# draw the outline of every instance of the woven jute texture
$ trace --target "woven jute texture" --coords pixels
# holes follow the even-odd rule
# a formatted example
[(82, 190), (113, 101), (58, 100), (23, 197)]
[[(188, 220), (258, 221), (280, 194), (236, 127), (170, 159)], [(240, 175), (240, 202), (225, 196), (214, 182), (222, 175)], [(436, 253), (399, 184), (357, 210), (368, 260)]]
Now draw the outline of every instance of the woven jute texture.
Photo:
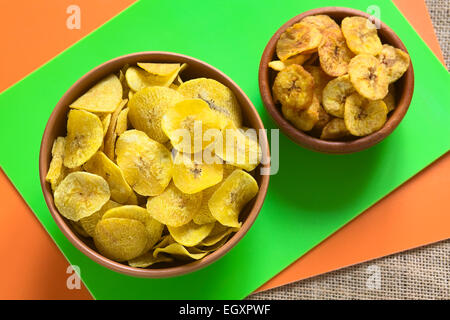
[[(382, 258), (315, 277), (249, 296), (248, 299), (258, 300), (263, 299), (450, 299), (450, 239), (442, 242)], [(450, 0), (428, 0), (426, 2), (448, 67), (450, 64)]]

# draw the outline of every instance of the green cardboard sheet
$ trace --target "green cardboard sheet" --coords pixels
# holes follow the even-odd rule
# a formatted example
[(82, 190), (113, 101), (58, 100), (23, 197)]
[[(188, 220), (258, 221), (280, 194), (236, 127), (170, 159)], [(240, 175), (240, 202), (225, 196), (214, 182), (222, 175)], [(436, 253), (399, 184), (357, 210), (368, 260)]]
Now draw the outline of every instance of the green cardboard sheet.
[[(390, 137), (371, 149), (354, 154), (341, 156), (320, 154), (299, 147), (280, 132), (279, 151), (279, 173), (271, 177), (268, 194), (260, 214), (254, 225), (238, 245), (220, 260), (204, 269), (187, 275), (166, 279), (145, 279), (126, 276), (109, 270), (95, 263), (78, 251), (62, 234), (53, 220), (45, 204), (39, 182), (38, 157), (41, 139), (47, 120), (60, 97), (80, 77), (94, 67), (114, 57), (138, 51), (171, 51), (196, 57), (222, 70), (240, 86), (254, 103), (267, 128), (276, 128), (263, 107), (258, 88), (258, 65), (265, 45), (275, 31), (290, 18), (307, 10), (327, 6), (351, 7), (364, 11), (375, 3), (371, 0), (283, 0), (273, 1), (251, 0), (203, 1), (199, 0), (165, 1), (148, 0), (138, 2), (0, 95), (0, 164), (71, 264), (79, 266), (82, 278), (96, 299), (239, 299), (243, 298), (301, 256), (447, 151), (450, 144), (449, 77), (448, 73), (394, 5), (388, 0), (376, 2), (380, 9), (381, 19), (397, 32), (409, 50), (414, 67), (416, 84), (411, 107), (403, 121)], [(359, 243), (348, 243), (349, 251)]]

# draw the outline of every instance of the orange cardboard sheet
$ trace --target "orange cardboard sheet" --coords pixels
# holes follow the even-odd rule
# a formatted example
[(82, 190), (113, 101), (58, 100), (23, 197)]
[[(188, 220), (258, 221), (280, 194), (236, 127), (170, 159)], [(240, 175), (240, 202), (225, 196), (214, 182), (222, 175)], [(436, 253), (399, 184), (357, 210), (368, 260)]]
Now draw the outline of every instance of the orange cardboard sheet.
[[(450, 196), (448, 186), (450, 182), (450, 155), (447, 154), (337, 232), (257, 290), (264, 290), (347, 266), (448, 238), (450, 219), (450, 203), (442, 200)], [(82, 283), (80, 289), (68, 289), (67, 282), (72, 273), (68, 269), (68, 263), (4, 173), (0, 171), (0, 246), (2, 271), (0, 275), (0, 299), (93, 299)], [(0, 28), (4, 30), (2, 51), (0, 55), (0, 92), (10, 86), (121, 11), (135, 1), (131, 0), (76, 0), (81, 12), (81, 30), (71, 30), (66, 27), (67, 8), (75, 2), (66, 0), (32, 2), (23, 0), (5, 3), (0, 11)], [(443, 58), (424, 1), (420, 0), (394, 0), (396, 4), (442, 62)]]

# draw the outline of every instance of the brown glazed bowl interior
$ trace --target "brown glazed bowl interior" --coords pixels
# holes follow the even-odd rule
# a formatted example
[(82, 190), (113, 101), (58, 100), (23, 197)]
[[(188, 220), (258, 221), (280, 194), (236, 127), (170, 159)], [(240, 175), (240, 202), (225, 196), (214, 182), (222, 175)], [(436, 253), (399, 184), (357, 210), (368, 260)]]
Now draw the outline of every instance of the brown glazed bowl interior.
[[(403, 76), (395, 83), (396, 87), (396, 97), (397, 107), (390, 115), (383, 128), (367, 136), (348, 141), (326, 141), (311, 136), (299, 130), (283, 117), (280, 109), (274, 102), (272, 95), (272, 87), (276, 72), (268, 67), (268, 63), (273, 60), (278, 60), (276, 53), (276, 44), (281, 34), (289, 27), (298, 22), (307, 16), (322, 14), (328, 15), (336, 21), (339, 25), (344, 18), (350, 16), (361, 16), (369, 18), (370, 14), (357, 10), (348, 8), (336, 7), (325, 7), (311, 10), (303, 13), (293, 18), (284, 24), (272, 37), (268, 43), (262, 55), (259, 70), (259, 84), (260, 92), (265, 108), (280, 128), (288, 137), (299, 145), (312, 150), (327, 153), (334, 153), (339, 154), (357, 152), (368, 148), (376, 144), (388, 136), (398, 125), (408, 110), (412, 98), (414, 87), (414, 74), (412, 64)], [(385, 24), (377, 19), (373, 21), (380, 26), (378, 34), (382, 42), (389, 44), (406, 52), (408, 52), (405, 46), (398, 36)]]
[[(241, 229), (236, 233), (219, 249), (200, 260), (184, 264), (161, 264), (160, 268), (148, 269), (134, 268), (124, 264), (113, 261), (103, 256), (95, 250), (92, 239), (87, 239), (77, 234), (67, 220), (60, 215), (55, 207), (51, 187), (45, 180), (51, 158), (51, 151), (53, 142), (56, 137), (66, 135), (67, 114), (69, 110), (69, 105), (98, 81), (109, 74), (117, 72), (126, 64), (132, 65), (141, 62), (187, 63), (188, 67), (182, 74), (184, 80), (202, 77), (212, 78), (220, 82), (232, 90), (236, 96), (241, 106), (245, 126), (257, 129), (264, 129), (263, 124), (255, 108), (247, 96), (232, 80), (219, 70), (197, 59), (179, 54), (164, 52), (142, 52), (122, 56), (111, 60), (97, 67), (89, 72), (72, 85), (59, 101), (55, 107), (47, 123), (41, 143), (39, 165), (40, 181), (45, 200), (52, 216), (60, 229), (73, 245), (94, 261), (108, 268), (128, 275), (141, 277), (156, 278), (175, 276), (185, 274), (202, 268), (217, 260), (235, 246), (246, 233), (254, 222), (261, 208), (266, 195), (269, 181), (269, 175), (260, 175), (261, 166), (268, 168), (269, 164), (261, 165), (255, 171), (254, 175), (260, 187), (259, 194), (245, 207), (239, 218), (243, 223)], [(269, 159), (268, 138), (264, 135), (260, 140), (261, 146), (265, 156)]]

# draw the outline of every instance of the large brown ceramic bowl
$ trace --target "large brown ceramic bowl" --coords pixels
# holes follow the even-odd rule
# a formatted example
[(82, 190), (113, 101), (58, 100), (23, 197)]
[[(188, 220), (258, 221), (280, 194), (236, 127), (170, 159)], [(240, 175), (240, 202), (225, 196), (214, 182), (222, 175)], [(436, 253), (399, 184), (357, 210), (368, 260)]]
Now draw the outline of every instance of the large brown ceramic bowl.
[[(326, 7), (311, 10), (303, 13), (286, 22), (272, 37), (268, 43), (263, 53), (260, 64), (259, 71), (259, 86), (262, 99), (266, 109), (282, 131), (292, 140), (299, 145), (312, 150), (327, 153), (334, 153), (339, 154), (357, 152), (368, 148), (376, 144), (386, 138), (399, 124), (404, 117), (409, 107), (412, 98), (414, 87), (414, 74), (412, 64), (403, 76), (395, 83), (397, 92), (396, 96), (397, 106), (395, 110), (391, 113), (383, 128), (367, 136), (355, 139), (356, 140), (338, 142), (322, 140), (311, 136), (299, 130), (283, 117), (280, 107), (276, 105), (272, 96), (272, 86), (276, 73), (268, 67), (268, 63), (273, 60), (278, 60), (276, 53), (276, 44), (281, 34), (289, 27), (298, 22), (307, 16), (322, 14), (328, 15), (336, 21), (339, 25), (344, 18), (350, 16), (356, 16), (371, 17), (367, 13), (354, 9), (338, 7)], [(379, 23), (380, 27), (378, 33), (383, 43), (387, 43), (406, 52), (408, 51), (405, 46), (395, 32), (382, 22), (375, 18), (374, 23)]]
[[(134, 268), (127, 265), (110, 260), (96, 251), (92, 239), (84, 238), (76, 233), (69, 222), (58, 213), (54, 203), (51, 187), (45, 180), (51, 158), (51, 151), (53, 142), (56, 137), (66, 135), (66, 122), (70, 104), (98, 81), (107, 75), (117, 71), (126, 64), (135, 64), (139, 62), (149, 62), (188, 63), (188, 68), (182, 73), (183, 79), (187, 80), (192, 78), (205, 77), (215, 79), (231, 89), (237, 97), (242, 109), (245, 126), (257, 129), (264, 129), (263, 124), (254, 106), (242, 90), (226, 75), (212, 66), (191, 57), (173, 53), (161, 52), (144, 52), (135, 53), (119, 57), (104, 63), (89, 72), (80, 79), (64, 94), (55, 107), (48, 121), (41, 143), (39, 165), (40, 181), (45, 200), (52, 216), (63, 233), (80, 251), (96, 262), (108, 268), (128, 275), (141, 277), (156, 278), (175, 276), (188, 273), (202, 268), (217, 260), (235, 246), (247, 232), (254, 222), (261, 208), (266, 195), (269, 181), (269, 175), (260, 175), (260, 167), (255, 170), (255, 176), (260, 188), (259, 193), (246, 207), (240, 216), (243, 223), (241, 229), (230, 238), (226, 244), (216, 251), (208, 255), (201, 260), (182, 264), (170, 264), (162, 265), (157, 269), (144, 269)], [(264, 153), (268, 160), (269, 153), (267, 137), (265, 135), (259, 140)], [(268, 168), (269, 164), (263, 165)]]

